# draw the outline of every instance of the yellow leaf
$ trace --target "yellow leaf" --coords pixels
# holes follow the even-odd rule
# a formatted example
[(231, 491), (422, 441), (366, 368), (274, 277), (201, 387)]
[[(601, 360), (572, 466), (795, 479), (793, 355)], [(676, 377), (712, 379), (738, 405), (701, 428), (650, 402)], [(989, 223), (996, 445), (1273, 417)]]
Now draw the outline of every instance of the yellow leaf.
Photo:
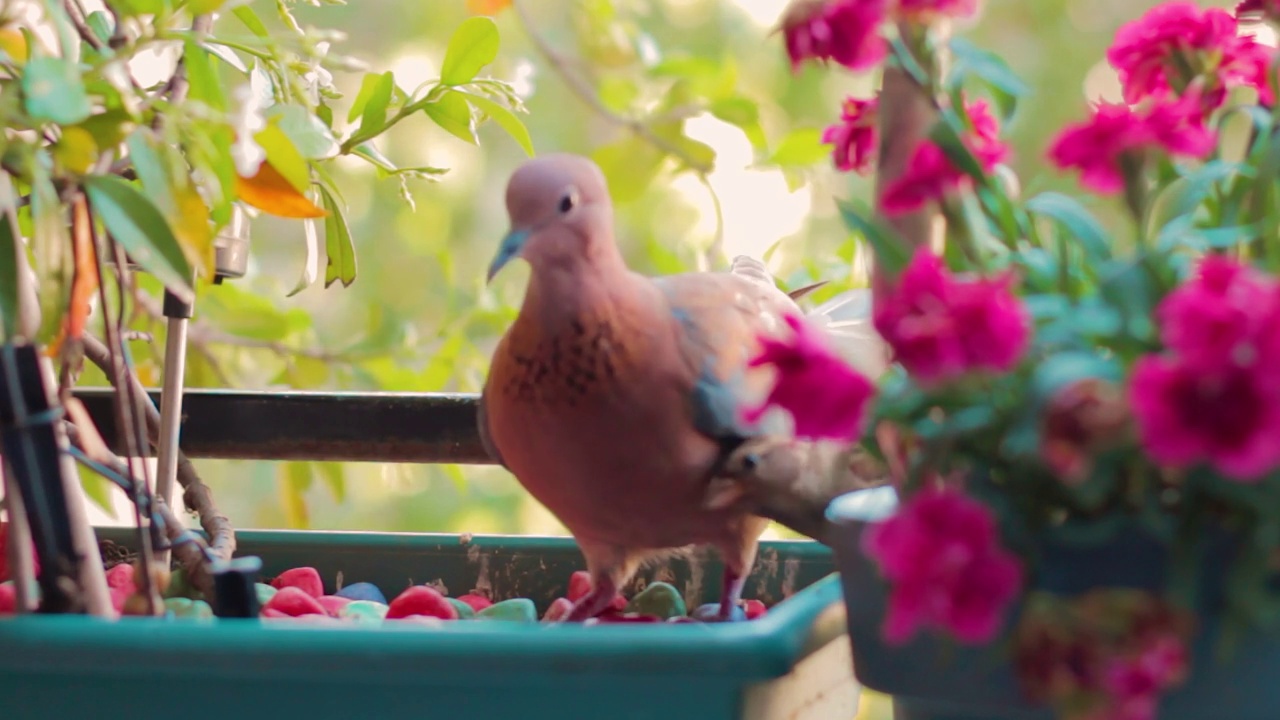
[(469, 13), (476, 15), (495, 15), (511, 6), (513, 0), (466, 0), (466, 7)]
[(87, 173), (97, 157), (97, 144), (90, 132), (82, 127), (72, 126), (63, 128), (62, 135), (58, 140), (53, 149), (54, 156), (58, 164), (63, 168), (73, 173), (80, 174)]
[(292, 218), (322, 218), (328, 214), (299, 192), (268, 162), (263, 162), (255, 176), (251, 178), (236, 177), (236, 188), (238, 198), (251, 205), (273, 215)]
[(13, 27), (0, 28), (0, 50), (2, 50), (19, 65), (25, 64), (29, 56), (26, 39), (20, 31)]
[(254, 135), (254, 139), (263, 149), (266, 155), (266, 160), (299, 192), (305, 192), (310, 185), (310, 172), (306, 160), (300, 153), (286, 134), (275, 124), (271, 124)]
[(210, 210), (191, 184), (183, 183), (173, 188), (173, 199), (176, 209), (167, 219), (175, 236), (191, 261), (202, 271), (204, 277), (212, 278), (215, 267), (214, 237), (210, 227)]

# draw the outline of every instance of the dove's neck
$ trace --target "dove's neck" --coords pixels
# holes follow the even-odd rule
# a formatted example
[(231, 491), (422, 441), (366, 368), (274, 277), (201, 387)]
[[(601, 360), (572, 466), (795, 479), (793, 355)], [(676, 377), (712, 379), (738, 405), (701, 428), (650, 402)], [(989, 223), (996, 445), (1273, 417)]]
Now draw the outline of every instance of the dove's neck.
[(595, 242), (583, 252), (535, 257), (530, 263), (532, 270), (520, 316), (535, 320), (545, 330), (554, 330), (559, 326), (588, 317), (608, 316), (633, 305), (644, 297), (645, 290), (643, 278), (630, 271), (617, 248), (612, 242)]

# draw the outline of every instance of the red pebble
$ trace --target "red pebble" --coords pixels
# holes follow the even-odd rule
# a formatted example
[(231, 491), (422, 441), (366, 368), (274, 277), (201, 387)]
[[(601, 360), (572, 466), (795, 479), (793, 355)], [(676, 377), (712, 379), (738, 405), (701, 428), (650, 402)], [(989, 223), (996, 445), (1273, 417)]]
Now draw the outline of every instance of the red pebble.
[(560, 621), (569, 614), (575, 604), (566, 598), (561, 597), (555, 599), (548, 608), (542, 619), (545, 622), (556, 622)]
[(264, 606), (264, 610), (276, 610), (290, 616), (313, 615), (327, 615), (325, 608), (317, 599), (298, 587), (286, 586), (278, 591)]
[(458, 619), (457, 611), (454, 607), (446, 598), (433, 588), (425, 585), (415, 585), (405, 590), (390, 603), (385, 619), (399, 619), (417, 615), (447, 619)]
[(767, 609), (762, 601), (755, 599), (751, 599), (743, 601), (743, 609), (748, 620), (752, 620), (767, 614)]
[(269, 608), (263, 607), (260, 612), (260, 617), (273, 619), (288, 618), (294, 617), (274, 608)]
[(478, 613), (493, 604), (492, 600), (482, 595), (469, 593), (458, 597), (457, 600), (465, 603)]
[(324, 595), (317, 598), (318, 601), (330, 617), (337, 617), (341, 608), (353, 600), (344, 597)]
[[(569, 601), (575, 603), (580, 599), (589, 593), (592, 588), (592, 584), (590, 576), (587, 571), (575, 571), (571, 576), (569, 582), (569, 586), (566, 597)], [(621, 610), (625, 608), (628, 602), (626, 598), (619, 594), (613, 601), (612, 606), (614, 609)]]
[(324, 595), (323, 583), (317, 570), (313, 567), (299, 567), (285, 571), (271, 581), (271, 585), (279, 590), (288, 587), (294, 587), (300, 589), (313, 598), (318, 598)]
[(16, 598), (16, 587), (10, 583), (6, 585), (0, 585), (0, 615), (15, 614), (17, 605)]

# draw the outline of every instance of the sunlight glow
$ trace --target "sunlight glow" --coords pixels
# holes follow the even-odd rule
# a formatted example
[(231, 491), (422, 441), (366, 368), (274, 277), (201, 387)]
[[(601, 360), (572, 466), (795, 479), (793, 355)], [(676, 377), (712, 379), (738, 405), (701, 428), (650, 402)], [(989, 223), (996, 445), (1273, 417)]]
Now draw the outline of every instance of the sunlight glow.
[(788, 3), (788, 0), (735, 0), (735, 4), (749, 17), (757, 24), (764, 27), (770, 27), (776, 24)]
[[(767, 248), (782, 238), (800, 230), (811, 209), (811, 191), (806, 187), (790, 193), (780, 172), (749, 169), (753, 161), (752, 147), (739, 129), (712, 117), (704, 116), (688, 120), (686, 127), (688, 135), (707, 144), (717, 151), (716, 167), (708, 179), (720, 198), (724, 221), (724, 249), (728, 258), (743, 253), (760, 259)], [(713, 201), (706, 188), (692, 174), (683, 174), (672, 184), (700, 214), (697, 233), (710, 237), (715, 233), (715, 211)]]

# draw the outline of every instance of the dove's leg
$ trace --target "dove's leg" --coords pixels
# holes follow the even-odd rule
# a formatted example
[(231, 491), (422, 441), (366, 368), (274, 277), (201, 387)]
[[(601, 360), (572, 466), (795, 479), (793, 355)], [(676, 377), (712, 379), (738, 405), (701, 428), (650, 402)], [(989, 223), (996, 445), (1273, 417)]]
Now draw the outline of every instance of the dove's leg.
[(565, 622), (579, 622), (595, 617), (608, 608), (619, 594), (621, 588), (638, 568), (638, 561), (636, 557), (622, 548), (606, 544), (598, 544), (578, 538), (578, 543), (586, 561), (588, 571), (591, 576), (592, 588), (588, 594), (580, 598), (564, 619)]
[(718, 619), (725, 622), (732, 618), (734, 609), (739, 603), (746, 580), (754, 564), (758, 548), (758, 537), (769, 521), (753, 517), (744, 522), (742, 531), (735, 542), (722, 544), (719, 548), (725, 564), (725, 568), (722, 580), (722, 591)]

